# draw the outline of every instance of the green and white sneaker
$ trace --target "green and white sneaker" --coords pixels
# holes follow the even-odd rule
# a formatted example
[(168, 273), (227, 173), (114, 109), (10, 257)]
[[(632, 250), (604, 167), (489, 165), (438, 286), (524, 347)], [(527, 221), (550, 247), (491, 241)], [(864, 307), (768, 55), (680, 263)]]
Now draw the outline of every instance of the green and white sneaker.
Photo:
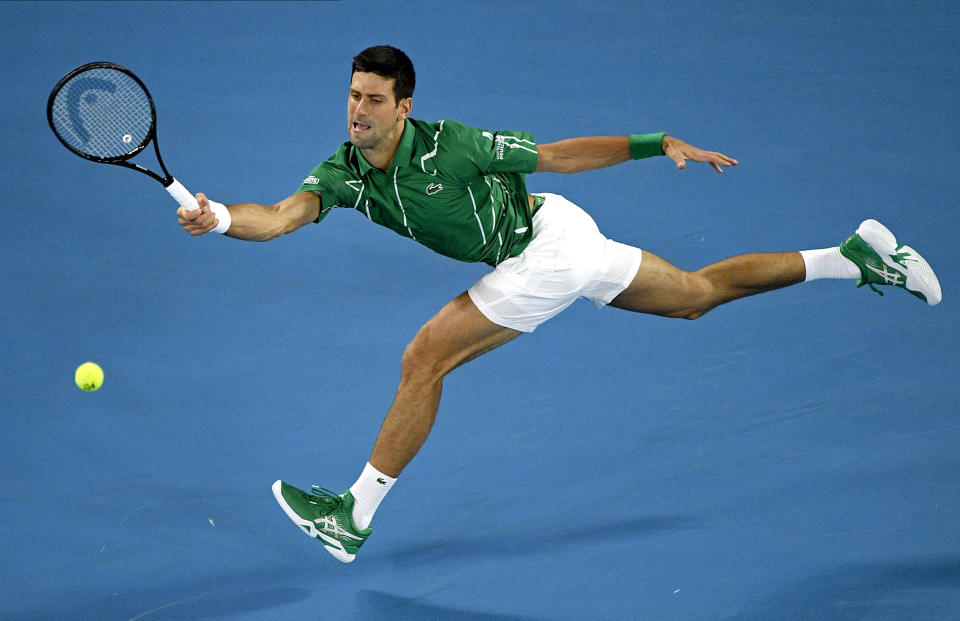
[(369, 527), (362, 530), (356, 528), (352, 519), (354, 499), (349, 490), (338, 496), (330, 491), (313, 485), (310, 494), (278, 480), (272, 486), (274, 496), (288, 517), (304, 531), (309, 537), (318, 539), (333, 556), (344, 563), (352, 562), (357, 552), (372, 531)]
[(894, 234), (876, 220), (869, 219), (861, 223), (856, 232), (840, 245), (841, 254), (856, 264), (860, 270), (861, 276), (857, 286), (869, 285), (875, 292), (884, 295), (873, 285), (890, 285), (902, 288), (931, 305), (937, 305), (942, 299), (940, 283), (933, 270), (926, 260), (910, 247), (898, 244)]

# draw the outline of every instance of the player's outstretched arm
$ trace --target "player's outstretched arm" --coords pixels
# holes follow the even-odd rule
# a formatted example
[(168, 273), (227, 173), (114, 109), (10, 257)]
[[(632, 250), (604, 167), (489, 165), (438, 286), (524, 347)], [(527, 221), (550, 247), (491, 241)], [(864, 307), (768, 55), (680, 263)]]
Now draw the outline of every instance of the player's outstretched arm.
[[(253, 203), (243, 203), (226, 206), (230, 216), (230, 225), (224, 234), (234, 238), (252, 241), (267, 241), (296, 230), (319, 217), (320, 198), (314, 192), (302, 192), (293, 195), (273, 205), (264, 205)], [(196, 195), (200, 210), (189, 211), (182, 205), (178, 210), (179, 224), (190, 234), (196, 236), (203, 235), (215, 229), (219, 221), (215, 213), (211, 210), (210, 201), (202, 192)]]
[(553, 172), (569, 174), (607, 167), (633, 159), (663, 154), (671, 158), (680, 169), (685, 168), (687, 160), (710, 163), (713, 168), (719, 172), (725, 167), (738, 164), (737, 160), (718, 152), (704, 151), (670, 135), (662, 135), (662, 141), (659, 145), (650, 143), (650, 138), (660, 134), (639, 137), (620, 136), (572, 138), (550, 143), (538, 145), (538, 163), (536, 172)]

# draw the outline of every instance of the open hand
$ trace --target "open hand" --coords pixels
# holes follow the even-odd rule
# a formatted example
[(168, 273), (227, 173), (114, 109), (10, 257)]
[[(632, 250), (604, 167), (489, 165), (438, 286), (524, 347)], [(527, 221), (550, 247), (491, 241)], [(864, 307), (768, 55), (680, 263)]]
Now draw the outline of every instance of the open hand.
[(665, 135), (662, 144), (664, 154), (674, 161), (679, 169), (685, 168), (687, 160), (709, 163), (718, 173), (723, 173), (723, 167), (738, 165), (738, 161), (721, 153), (703, 150), (672, 136)]

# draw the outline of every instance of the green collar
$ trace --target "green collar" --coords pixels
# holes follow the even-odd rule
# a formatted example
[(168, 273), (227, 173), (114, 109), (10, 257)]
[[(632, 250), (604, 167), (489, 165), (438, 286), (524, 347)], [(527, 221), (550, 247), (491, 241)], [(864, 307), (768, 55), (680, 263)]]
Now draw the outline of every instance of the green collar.
[[(411, 160), (413, 152), (415, 135), (416, 131), (409, 119), (405, 119), (404, 129), (394, 157), (392, 163), (388, 168), (388, 172), (393, 169), (406, 166)], [(357, 155), (357, 162), (361, 175), (365, 175), (371, 170), (378, 170), (367, 161), (359, 148), (354, 148)]]

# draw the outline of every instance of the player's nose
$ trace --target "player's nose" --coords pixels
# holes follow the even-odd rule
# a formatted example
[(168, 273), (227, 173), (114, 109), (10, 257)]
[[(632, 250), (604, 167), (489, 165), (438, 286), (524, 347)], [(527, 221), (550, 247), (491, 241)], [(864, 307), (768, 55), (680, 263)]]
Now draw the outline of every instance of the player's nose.
[(354, 101), (354, 118), (356, 119), (364, 115), (365, 115), (366, 107), (365, 102), (367, 101), (363, 98)]

